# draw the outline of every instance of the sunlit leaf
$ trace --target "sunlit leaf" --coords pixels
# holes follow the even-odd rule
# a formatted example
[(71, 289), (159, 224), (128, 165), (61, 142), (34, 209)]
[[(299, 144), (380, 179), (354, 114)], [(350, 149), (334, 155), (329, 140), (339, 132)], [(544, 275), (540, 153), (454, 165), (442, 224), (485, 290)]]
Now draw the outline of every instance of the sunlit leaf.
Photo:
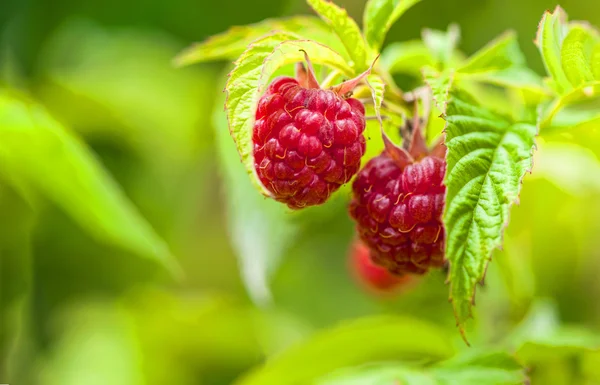
[(409, 366), (401, 362), (357, 367), (338, 371), (322, 378), (317, 384), (324, 385), (398, 384), (411, 385), (460, 385), (467, 384), (490, 385), (517, 385), (526, 384), (527, 379), (523, 367), (517, 363), (515, 358), (508, 354), (499, 352), (489, 353), (481, 353), (474, 351), (427, 368), (421, 368), (414, 366)]
[(516, 358), (507, 353), (502, 352), (482, 353), (474, 351), (462, 355), (443, 363), (432, 369), (432, 374), (440, 385), (458, 385), (467, 384), (490, 385), (523, 385), (528, 383), (524, 368), (517, 362)]
[(457, 70), (462, 73), (472, 73), (503, 70), (515, 66), (523, 66), (525, 63), (525, 59), (519, 47), (516, 34), (511, 31), (505, 33), (491, 42), (471, 56), (464, 65)]
[(424, 29), (422, 33), (422, 38), (424, 43), (433, 55), (436, 64), (436, 68), (442, 69), (451, 68), (455, 65), (456, 58), (455, 51), (460, 40), (460, 30), (457, 24), (451, 24), (446, 31), (441, 31), (429, 29)]
[(421, 0), (369, 0), (365, 6), (363, 26), (365, 37), (370, 47), (375, 51), (379, 51), (385, 39), (386, 34), (394, 23), (409, 9)]
[(391, 73), (405, 73), (415, 75), (421, 75), (421, 68), (428, 66), (434, 66), (434, 60), (431, 52), (422, 41), (413, 40), (415, 41), (396, 42), (386, 46), (381, 55), (380, 59), (383, 66)]
[(539, 25), (535, 42), (539, 49), (546, 69), (552, 80), (551, 83), (556, 92), (560, 94), (571, 89), (572, 87), (563, 69), (561, 62), (561, 51), (562, 43), (568, 30), (567, 20), (567, 16), (563, 9), (557, 6), (553, 13), (546, 12), (543, 17)]
[(425, 82), (431, 89), (434, 103), (441, 113), (445, 113), (447, 105), (450, 95), (450, 91), (452, 87), (454, 78), (454, 71), (449, 70), (439, 73), (430, 67), (425, 67), (422, 71)]
[(345, 53), (340, 40), (322, 20), (313, 16), (295, 16), (290, 18), (268, 19), (254, 24), (243, 26), (235, 26), (220, 34), (213, 36), (202, 42), (194, 44), (180, 53), (173, 61), (179, 66), (183, 66), (192, 64), (217, 60), (234, 60), (242, 54), (253, 41), (278, 31), (296, 34), (299, 39), (307, 39), (314, 40), (329, 46), (338, 52)]
[(474, 73), (466, 75), (461, 74), (464, 78), (498, 86), (528, 91), (532, 92), (536, 94), (547, 95), (548, 91), (539, 75), (529, 68), (523, 67), (512, 67), (502, 70), (478, 73)]
[(493, 250), (502, 244), (502, 233), (507, 224), (510, 205), (517, 200), (523, 176), (532, 167), (532, 152), (537, 128), (529, 122), (514, 122), (487, 110), (464, 94), (452, 93), (446, 114), (447, 173), (446, 177), (447, 193), (444, 218), (447, 234), (446, 254), (450, 264), (449, 280), (451, 287), (451, 298), (460, 329), (471, 315), (476, 283), (482, 280)]
[(359, 27), (353, 19), (349, 17), (346, 10), (337, 6), (332, 2), (324, 0), (307, 0), (308, 4), (313, 8), (318, 15), (330, 25), (341, 40), (345, 47), (352, 61), (351, 66), (356, 69), (356, 73), (361, 72), (367, 68), (370, 63), (368, 63), (369, 59), (367, 53), (367, 46)]
[(381, 107), (383, 102), (385, 90), (385, 84), (383, 80), (380, 76), (376, 75), (367, 75), (367, 81), (372, 89), (373, 104), (376, 115), (381, 115)]
[(561, 49), (561, 59), (562, 67), (567, 78), (574, 88), (594, 80), (594, 76), (591, 66), (591, 54), (594, 45), (600, 41), (600, 35), (588, 25), (582, 24), (570, 23), (568, 32), (564, 38)]
[(430, 325), (414, 319), (395, 317), (377, 317), (348, 322), (330, 330), (323, 331), (307, 341), (292, 347), (273, 358), (238, 381), (237, 385), (263, 385), (289, 383), (303, 384), (314, 380), (336, 369), (389, 359), (400, 359), (437, 361), (453, 355), (453, 348), (444, 332)]
[(598, 118), (598, 106), (600, 102), (600, 82), (596, 81), (588, 85), (576, 88), (549, 102), (540, 104), (538, 109), (540, 126), (542, 133), (547, 129), (555, 126), (558, 128), (569, 128), (592, 121)]

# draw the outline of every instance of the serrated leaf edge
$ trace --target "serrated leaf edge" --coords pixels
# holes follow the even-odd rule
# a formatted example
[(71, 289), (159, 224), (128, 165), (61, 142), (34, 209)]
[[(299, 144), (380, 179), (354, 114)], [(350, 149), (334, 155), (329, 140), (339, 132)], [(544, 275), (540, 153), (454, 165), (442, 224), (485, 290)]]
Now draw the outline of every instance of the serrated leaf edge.
[[(519, 200), (520, 192), (524, 177), (528, 174), (532, 172), (534, 159), (533, 155), (537, 147), (535, 139), (539, 134), (540, 128), (536, 121), (536, 131), (533, 142), (534, 143), (530, 151), (530, 165), (519, 179), (519, 193), (516, 198), (508, 203), (509, 207), (505, 222), (501, 225), (500, 234), (501, 240), (499, 245), (493, 247), (487, 260), (483, 273), (480, 277), (476, 277), (476, 283), (481, 283), (485, 277), (490, 261), (491, 263), (493, 252), (497, 249), (501, 249), (503, 244), (505, 231), (510, 221), (510, 208), (515, 204), (519, 205)], [(446, 282), (450, 287), (450, 292), (449, 301), (452, 305), (455, 317), (461, 336), (466, 344), (470, 346), (464, 327), (464, 325), (459, 318), (454, 305), (454, 300), (452, 297), (452, 282), (450, 278), (451, 271), (449, 268)], [(471, 300), (471, 306), (469, 309), (469, 313), (465, 321), (473, 317), (472, 309), (475, 305), (475, 299), (476, 291), (474, 288)], [(494, 151), (494, 157), (496, 154), (497, 150), (502, 142), (502, 139)], [(447, 189), (444, 198), (447, 205)], [(488, 170), (485, 175), (484, 179), (488, 178), (489, 170)], [(448, 172), (447, 170), (444, 179), (445, 184)], [(446, 114), (444, 113), (442, 118), (446, 119)], [(448, 125), (447, 122), (444, 131), (445, 133)], [(469, 232), (472, 230), (469, 227)], [(446, 250), (446, 243), (444, 247)]]

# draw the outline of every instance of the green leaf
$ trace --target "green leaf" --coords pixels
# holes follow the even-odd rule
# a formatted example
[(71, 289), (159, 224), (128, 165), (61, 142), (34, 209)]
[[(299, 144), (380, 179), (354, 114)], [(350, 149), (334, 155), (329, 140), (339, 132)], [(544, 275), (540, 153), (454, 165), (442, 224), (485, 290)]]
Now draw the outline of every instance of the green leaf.
[(542, 104), (538, 110), (538, 117), (540, 129), (544, 131), (555, 126), (559, 128), (568, 128), (598, 119), (598, 104), (600, 101), (600, 82), (595, 81), (589, 85), (579, 87), (568, 92), (548, 103)]
[(594, 80), (594, 75), (591, 67), (592, 51), (594, 46), (599, 40), (598, 33), (588, 25), (582, 24), (571, 23), (569, 31), (563, 41), (561, 49), (561, 59), (562, 67), (567, 78), (574, 87), (577, 87)]
[(242, 160), (251, 179), (263, 194), (268, 195), (270, 194), (259, 181), (255, 174), (252, 141), (252, 132), (258, 100), (265, 90), (271, 77), (277, 69), (287, 64), (304, 61), (304, 50), (313, 63), (327, 65), (339, 70), (347, 76), (353, 76), (353, 71), (346, 63), (345, 59), (327, 47), (313, 41), (305, 40), (289, 40), (290, 36), (284, 33), (276, 33), (254, 42), (237, 61), (235, 67), (230, 74), (226, 87), (227, 97), (226, 106), (230, 132), (236, 142), (238, 151)]
[(518, 358), (527, 364), (556, 359), (557, 357), (579, 355), (591, 352), (600, 352), (600, 335), (580, 327), (575, 327), (563, 326), (552, 332), (547, 335), (534, 337), (525, 342), (517, 351)]
[(503, 70), (512, 67), (525, 65), (525, 59), (520, 49), (516, 35), (513, 31), (509, 31), (500, 36), (470, 57), (466, 63), (458, 69), (458, 72), (466, 74)]
[(550, 300), (539, 300), (532, 305), (531, 309), (522, 322), (509, 335), (506, 342), (511, 350), (515, 351), (520, 361), (528, 365), (546, 361), (555, 362), (556, 358), (567, 356), (575, 356), (600, 351), (600, 335), (584, 328), (575, 326), (561, 325), (558, 306)]
[(0, 375), (5, 382), (12, 381), (18, 377), (15, 372), (22, 362), (22, 350), (25, 344), (23, 320), (31, 305), (26, 299), (30, 291), (32, 274), (32, 235), (35, 223), (34, 211), (29, 206), (27, 201), (0, 179), (0, 233), (0, 363)]
[(477, 352), (470, 352), (451, 360), (443, 363), (436, 368), (432, 368), (432, 374), (440, 385), (458, 385), (467, 384), (490, 385), (519, 385), (527, 383), (527, 379), (524, 369), (513, 356), (503, 352), (495, 352), (482, 354)]
[(366, 44), (360, 29), (354, 20), (348, 16), (347, 11), (331, 2), (324, 0), (307, 0), (307, 2), (324, 21), (328, 23), (339, 37), (344, 45), (352, 61), (351, 67), (355, 69), (357, 74), (367, 69), (370, 63), (368, 63), (369, 58), (367, 57), (368, 53)]
[(238, 385), (301, 384), (307, 383), (340, 368), (388, 359), (400, 359), (436, 361), (453, 355), (453, 349), (446, 333), (433, 326), (414, 319), (388, 316), (362, 319), (348, 322), (330, 330), (319, 333), (306, 342), (294, 346), (269, 360), (267, 363), (251, 372), (237, 383)]
[(444, 218), (447, 234), (446, 254), (450, 264), (449, 280), (451, 287), (450, 295), (461, 332), (466, 320), (471, 316), (476, 284), (483, 279), (488, 262), (494, 249), (502, 245), (502, 233), (507, 224), (510, 206), (518, 197), (522, 178), (531, 167), (536, 127), (528, 122), (514, 122), (489, 111), (478, 104), (465, 94), (453, 93), (446, 112), (447, 173), (446, 177), (447, 193)]
[(404, 73), (414, 75), (420, 75), (422, 67), (435, 65), (431, 52), (423, 42), (418, 40), (403, 42), (396, 42), (391, 44), (384, 49), (381, 55), (380, 61), (390, 74), (399, 73)]
[(447, 31), (441, 31), (429, 29), (424, 29), (422, 33), (422, 38), (424, 43), (428, 48), (432, 54), (436, 63), (436, 68), (440, 69), (453, 68), (456, 60), (455, 51), (460, 40), (460, 30), (457, 24), (450, 24)]
[(539, 95), (547, 95), (548, 91), (539, 75), (528, 68), (524, 67), (511, 67), (504, 70), (469, 74), (460, 74), (462, 78), (489, 84), (532, 92)]
[(59, 205), (98, 240), (120, 247), (144, 257), (155, 259), (173, 271), (177, 271), (177, 265), (165, 244), (129, 201), (111, 177), (104, 170), (97, 160), (81, 141), (50, 116), (42, 107), (22, 100), (6, 93), (0, 93), (0, 168), (9, 173), (21, 176), (26, 183)]
[(467, 62), (457, 70), (457, 75), (464, 79), (477, 81), (479, 82), (528, 91), (543, 95), (547, 93), (541, 78), (533, 71), (527, 68), (526, 60), (520, 49), (517, 38), (514, 32), (510, 31), (502, 35), (470, 57)]
[(593, 74), (595, 80), (599, 80), (600, 82), (600, 42), (597, 42), (592, 49), (591, 58), (590, 63), (591, 61), (591, 66)]
[(331, 374), (320, 379), (316, 383), (316, 385), (390, 385), (394, 384), (411, 385), (438, 385), (434, 378), (427, 373), (417, 368), (409, 367), (402, 363), (396, 363), (392, 364), (384, 364), (364, 366), (348, 369), (336, 371)]
[(238, 257), (242, 278), (248, 292), (253, 302), (259, 305), (264, 305), (271, 302), (270, 278), (277, 268), (286, 250), (293, 245), (293, 240), (298, 231), (298, 225), (292, 222), (292, 216), (285, 206), (271, 199), (266, 199), (256, 191), (239, 161), (235, 144), (231, 139), (227, 126), (227, 121), (221, 103), (216, 103), (213, 114), (216, 142), (224, 183), (227, 223), (232, 244)]
[(297, 39), (305, 39), (314, 40), (326, 45), (339, 52), (343, 52), (343, 46), (340, 40), (322, 20), (313, 16), (296, 16), (282, 19), (269, 19), (253, 24), (245, 26), (234, 26), (225, 32), (211, 37), (201, 43), (197, 43), (185, 49), (174, 59), (174, 63), (179, 66), (183, 66), (192, 64), (217, 60), (234, 60), (240, 56), (252, 42), (276, 31), (284, 32), (297, 35)]
[(451, 90), (454, 78), (454, 72), (450, 70), (439, 73), (430, 67), (426, 67), (422, 70), (425, 83), (430, 87), (433, 95), (433, 100), (437, 108), (443, 113), (445, 113)]
[(338, 371), (322, 378), (316, 384), (321, 385), (356, 385), (369, 384), (386, 385), (390, 384), (417, 385), (461, 385), (466, 384), (489, 385), (515, 385), (526, 384), (527, 378), (524, 373), (524, 368), (518, 363), (514, 357), (506, 353), (500, 352), (483, 353), (477, 352), (470, 352), (428, 368), (420, 368), (412, 366), (408, 366), (404, 363), (390, 363), (357, 367)]
[(373, 104), (376, 115), (379, 116), (381, 113), (381, 109), (384, 97), (385, 89), (385, 84), (382, 78), (378, 75), (368, 75), (366, 79), (371, 88), (373, 101), (375, 103)]
[(363, 19), (364, 34), (367, 42), (373, 51), (378, 52), (383, 44), (386, 34), (394, 23), (409, 9), (422, 0), (370, 0), (366, 3)]
[(567, 15), (561, 7), (557, 6), (553, 13), (547, 12), (544, 15), (539, 25), (535, 42), (539, 49), (547, 72), (551, 77), (551, 83), (552, 87), (557, 93), (561, 94), (571, 89), (572, 87), (563, 69), (561, 62), (561, 49), (563, 41), (568, 30), (567, 19)]

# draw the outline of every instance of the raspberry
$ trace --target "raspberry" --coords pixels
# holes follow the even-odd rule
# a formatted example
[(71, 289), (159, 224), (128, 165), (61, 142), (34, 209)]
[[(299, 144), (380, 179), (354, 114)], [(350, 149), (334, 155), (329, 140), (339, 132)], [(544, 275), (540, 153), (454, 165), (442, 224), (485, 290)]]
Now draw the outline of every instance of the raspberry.
[(351, 98), (345, 99), (332, 90), (302, 87), (296, 79), (289, 77), (280, 77), (273, 80), (267, 91), (259, 101), (253, 133), (254, 157), (256, 171), (260, 180), (276, 200), (285, 203), (293, 209), (322, 204), (337, 190), (357, 173), (366, 145), (363, 133), (365, 126), (364, 107), (360, 101)]
[(444, 228), (441, 220), (444, 204), (445, 187), (443, 181), (446, 165), (442, 158), (432, 155), (410, 158), (410, 162), (406, 164), (391, 156), (387, 150), (380, 155), (370, 160), (358, 174), (353, 184), (353, 197), (349, 207), (350, 214), (357, 223), (357, 229), (360, 237), (370, 249), (372, 260), (392, 273), (401, 275), (406, 273), (423, 274), (431, 267), (441, 267), (444, 263)]
[(393, 275), (384, 268), (377, 265), (372, 262), (369, 255), (369, 249), (365, 246), (363, 242), (359, 240), (354, 240), (350, 256), (350, 267), (358, 282), (368, 290), (378, 294), (388, 293), (392, 292), (413, 280), (411, 276), (407, 274), (401, 276)]

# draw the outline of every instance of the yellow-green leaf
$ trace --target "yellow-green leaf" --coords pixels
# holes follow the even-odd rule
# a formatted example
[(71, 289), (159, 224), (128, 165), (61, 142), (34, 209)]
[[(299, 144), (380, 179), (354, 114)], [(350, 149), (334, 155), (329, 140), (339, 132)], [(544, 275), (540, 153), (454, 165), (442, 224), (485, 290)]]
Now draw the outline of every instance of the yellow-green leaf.
[(308, 3), (322, 19), (330, 25), (341, 40), (345, 47), (352, 61), (351, 66), (355, 69), (356, 73), (362, 72), (368, 68), (369, 64), (367, 46), (359, 27), (353, 19), (347, 15), (347, 11), (331, 2), (324, 0), (307, 0)]
[(365, 37), (371, 49), (375, 51), (379, 51), (385, 39), (386, 34), (394, 23), (409, 9), (422, 0), (369, 0), (365, 7), (363, 25)]
[(264, 36), (278, 31), (292, 33), (298, 36), (297, 38), (314, 40), (326, 45), (339, 52), (343, 52), (343, 46), (337, 36), (332, 32), (331, 28), (320, 19), (313, 16), (296, 16), (288, 18), (268, 19), (254, 24), (243, 26), (235, 26), (220, 34), (213, 36), (202, 42), (194, 44), (181, 52), (174, 60), (176, 65), (181, 66), (216, 60), (234, 60), (240, 56), (252, 42)]

